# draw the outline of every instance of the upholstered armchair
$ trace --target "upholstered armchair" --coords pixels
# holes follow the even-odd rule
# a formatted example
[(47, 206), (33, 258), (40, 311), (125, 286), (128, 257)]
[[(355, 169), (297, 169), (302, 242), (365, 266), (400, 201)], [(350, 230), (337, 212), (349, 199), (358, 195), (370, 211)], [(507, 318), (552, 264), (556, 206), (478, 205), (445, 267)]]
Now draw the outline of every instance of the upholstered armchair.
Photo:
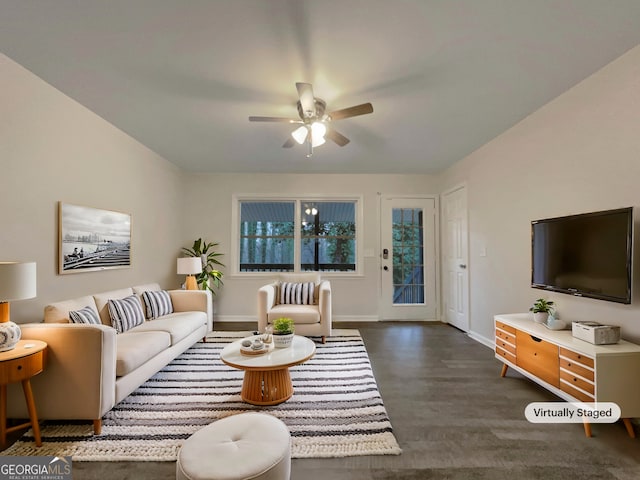
[[(315, 336), (322, 337), (322, 343), (326, 342), (326, 337), (331, 335), (332, 318), (331, 286), (329, 281), (321, 279), (320, 275), (316, 273), (301, 273), (297, 274), (281, 274), (278, 279), (258, 289), (258, 328), (261, 332), (277, 318), (286, 317), (293, 319), (296, 334), (307, 336)], [(309, 285), (303, 285), (313, 283), (313, 296), (309, 295)]]

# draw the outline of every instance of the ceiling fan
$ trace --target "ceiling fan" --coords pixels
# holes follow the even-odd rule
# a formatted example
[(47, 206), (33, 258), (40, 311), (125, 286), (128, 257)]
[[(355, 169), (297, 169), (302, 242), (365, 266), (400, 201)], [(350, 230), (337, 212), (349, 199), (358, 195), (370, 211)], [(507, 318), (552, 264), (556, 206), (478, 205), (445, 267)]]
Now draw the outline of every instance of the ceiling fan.
[(324, 144), (326, 137), (342, 147), (349, 143), (349, 139), (335, 130), (330, 123), (334, 121), (356, 116), (372, 113), (374, 108), (370, 102), (326, 113), (326, 102), (314, 96), (311, 84), (298, 82), (296, 86), (299, 98), (297, 106), (300, 119), (290, 119), (281, 117), (249, 116), (249, 122), (282, 122), (302, 125), (291, 133), (291, 137), (283, 144), (283, 148), (292, 148), (296, 142), (300, 144), (307, 143), (308, 147), (307, 158), (313, 154), (313, 148)]

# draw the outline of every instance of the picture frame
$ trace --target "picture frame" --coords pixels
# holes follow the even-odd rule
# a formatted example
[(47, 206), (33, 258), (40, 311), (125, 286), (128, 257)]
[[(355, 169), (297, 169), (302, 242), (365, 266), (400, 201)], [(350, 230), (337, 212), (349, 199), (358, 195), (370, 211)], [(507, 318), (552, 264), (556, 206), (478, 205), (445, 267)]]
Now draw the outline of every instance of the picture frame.
[(127, 213), (59, 202), (58, 214), (59, 226), (58, 270), (59, 274), (65, 274), (125, 268), (131, 268), (131, 215)]

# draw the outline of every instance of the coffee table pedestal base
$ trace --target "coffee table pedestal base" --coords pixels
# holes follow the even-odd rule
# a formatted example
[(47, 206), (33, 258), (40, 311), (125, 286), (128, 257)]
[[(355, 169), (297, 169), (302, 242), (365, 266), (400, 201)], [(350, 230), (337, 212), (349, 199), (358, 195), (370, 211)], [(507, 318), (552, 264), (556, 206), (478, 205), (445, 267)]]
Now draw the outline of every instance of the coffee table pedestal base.
[(244, 376), (243, 385), (241, 393), (242, 400), (253, 405), (276, 405), (286, 401), (293, 395), (293, 387), (288, 368), (264, 371), (256, 370), (246, 370)]

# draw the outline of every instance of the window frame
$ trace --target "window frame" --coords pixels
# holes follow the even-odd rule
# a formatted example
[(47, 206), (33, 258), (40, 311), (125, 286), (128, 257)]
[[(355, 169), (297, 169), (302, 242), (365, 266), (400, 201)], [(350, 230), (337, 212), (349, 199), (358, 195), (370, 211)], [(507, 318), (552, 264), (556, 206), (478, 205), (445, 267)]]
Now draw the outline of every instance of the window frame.
[[(231, 255), (232, 263), (230, 276), (246, 278), (253, 277), (273, 277), (281, 273), (305, 273), (301, 269), (301, 244), (302, 238), (301, 229), (303, 202), (313, 201), (318, 202), (354, 202), (355, 218), (355, 242), (356, 246), (355, 265), (355, 271), (344, 272), (334, 271), (319, 271), (318, 273), (324, 277), (336, 277), (343, 278), (364, 276), (363, 269), (364, 264), (363, 241), (363, 195), (305, 195), (249, 194), (232, 194), (231, 249)], [(294, 269), (290, 272), (240, 272), (240, 216), (241, 210), (240, 206), (242, 202), (279, 202), (294, 202)], [(308, 269), (306, 273), (311, 273)]]

